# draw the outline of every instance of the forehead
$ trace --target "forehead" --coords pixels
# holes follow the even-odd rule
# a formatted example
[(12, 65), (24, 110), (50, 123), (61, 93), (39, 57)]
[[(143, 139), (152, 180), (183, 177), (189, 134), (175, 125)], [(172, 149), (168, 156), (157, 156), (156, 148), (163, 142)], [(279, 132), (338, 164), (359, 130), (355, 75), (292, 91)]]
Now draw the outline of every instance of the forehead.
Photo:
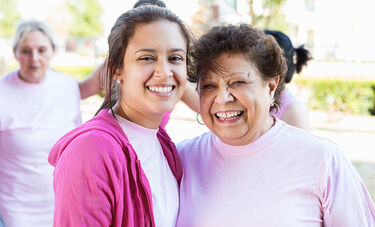
[(33, 30), (35, 31), (31, 31), (25, 34), (24, 35), (20, 41), (19, 44), (20, 48), (22, 46), (52, 46), (52, 45), (49, 39), (45, 34), (38, 30)]
[(201, 80), (210, 79), (217, 79), (221, 78), (227, 80), (233, 77), (249, 77), (249, 75), (255, 75), (253, 74), (259, 75), (258, 71), (256, 67), (253, 62), (252, 62), (246, 57), (242, 54), (222, 54), (216, 59), (215, 64), (218, 66), (213, 70), (209, 71), (202, 76)]
[(161, 20), (157, 21), (151, 23), (139, 25), (136, 27), (134, 33), (132, 37), (129, 41), (128, 48), (136, 47), (134, 48), (141, 47), (139, 46), (150, 48), (164, 47), (175, 48), (183, 48), (186, 52), (187, 46), (186, 41), (181, 31), (180, 26), (176, 23), (165, 20)]

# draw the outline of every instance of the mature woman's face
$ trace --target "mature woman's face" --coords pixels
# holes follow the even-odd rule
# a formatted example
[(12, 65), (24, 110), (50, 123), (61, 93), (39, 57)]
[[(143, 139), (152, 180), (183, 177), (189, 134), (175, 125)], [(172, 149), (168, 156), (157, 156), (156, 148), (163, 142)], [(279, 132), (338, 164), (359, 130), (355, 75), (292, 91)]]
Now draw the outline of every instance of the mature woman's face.
[(278, 81), (275, 80), (265, 81), (260, 75), (254, 64), (248, 60), (241, 54), (223, 54), (218, 58), (217, 62), (225, 69), (225, 73), (221, 73), (209, 72), (200, 79), (198, 86), (198, 91), (200, 98), (201, 115), (204, 122), (210, 130), (218, 136), (223, 142), (233, 145), (245, 145), (255, 140), (273, 126), (273, 120), (269, 113), (270, 106)]
[(20, 78), (25, 81), (29, 83), (38, 83), (42, 81), (45, 76), (46, 71), (49, 67), (50, 60), (53, 58), (54, 52), (52, 45), (48, 37), (43, 33), (39, 31), (32, 31), (27, 34), (23, 40), (19, 43), (17, 48), (14, 53), (16, 58), (20, 65)]

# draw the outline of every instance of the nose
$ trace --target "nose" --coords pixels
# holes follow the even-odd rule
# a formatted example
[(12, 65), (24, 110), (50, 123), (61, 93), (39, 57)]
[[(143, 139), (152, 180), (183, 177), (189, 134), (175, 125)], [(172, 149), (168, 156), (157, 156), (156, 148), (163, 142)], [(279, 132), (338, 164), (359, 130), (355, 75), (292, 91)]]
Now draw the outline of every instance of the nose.
[(226, 103), (234, 101), (234, 96), (228, 91), (228, 87), (226, 85), (225, 87), (219, 88), (218, 87), (217, 93), (215, 99), (215, 103), (218, 104), (226, 104)]
[(32, 53), (32, 59), (33, 61), (37, 61), (38, 60), (40, 56), (38, 51), (37, 50), (33, 50)]
[(170, 65), (168, 60), (162, 60), (157, 63), (156, 68), (154, 73), (156, 77), (167, 78), (173, 76), (173, 73)]

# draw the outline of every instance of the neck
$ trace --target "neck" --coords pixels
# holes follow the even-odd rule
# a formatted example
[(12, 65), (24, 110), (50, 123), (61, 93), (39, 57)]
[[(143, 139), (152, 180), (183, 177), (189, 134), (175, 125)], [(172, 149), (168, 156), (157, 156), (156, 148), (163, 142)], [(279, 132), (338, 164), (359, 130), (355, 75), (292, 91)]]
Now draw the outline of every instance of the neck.
[(147, 116), (143, 114), (138, 111), (133, 109), (125, 103), (120, 102), (119, 100), (113, 108), (114, 113), (129, 121), (130, 121), (143, 127), (153, 129), (158, 129), (162, 118), (162, 115), (147, 115)]
[(229, 145), (236, 146), (243, 146), (249, 144), (253, 142), (263, 135), (273, 127), (276, 122), (275, 118), (271, 116), (267, 116), (267, 118), (263, 121), (260, 122), (264, 122), (257, 125), (260, 127), (253, 126), (251, 132), (245, 134), (239, 138), (238, 137), (234, 139), (221, 139), (223, 142)]

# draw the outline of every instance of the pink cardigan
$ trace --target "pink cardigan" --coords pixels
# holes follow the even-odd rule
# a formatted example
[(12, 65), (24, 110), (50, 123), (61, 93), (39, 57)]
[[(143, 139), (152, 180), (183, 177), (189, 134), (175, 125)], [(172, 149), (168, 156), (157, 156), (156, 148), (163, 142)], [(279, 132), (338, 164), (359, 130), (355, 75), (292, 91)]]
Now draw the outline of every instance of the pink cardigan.
[[(134, 227), (155, 226), (152, 207), (152, 199), (150, 186), (135, 152), (123, 131), (111, 114), (106, 110), (102, 110), (97, 116), (67, 134), (57, 142), (50, 152), (48, 160), (51, 165), (55, 166), (54, 175), (55, 206), (54, 217), (54, 227), (66, 226), (75, 227), (88, 226), (92, 227), (119, 226)], [(165, 131), (160, 127), (157, 135), (170, 167), (179, 184), (182, 177), (182, 167), (175, 146)]]

